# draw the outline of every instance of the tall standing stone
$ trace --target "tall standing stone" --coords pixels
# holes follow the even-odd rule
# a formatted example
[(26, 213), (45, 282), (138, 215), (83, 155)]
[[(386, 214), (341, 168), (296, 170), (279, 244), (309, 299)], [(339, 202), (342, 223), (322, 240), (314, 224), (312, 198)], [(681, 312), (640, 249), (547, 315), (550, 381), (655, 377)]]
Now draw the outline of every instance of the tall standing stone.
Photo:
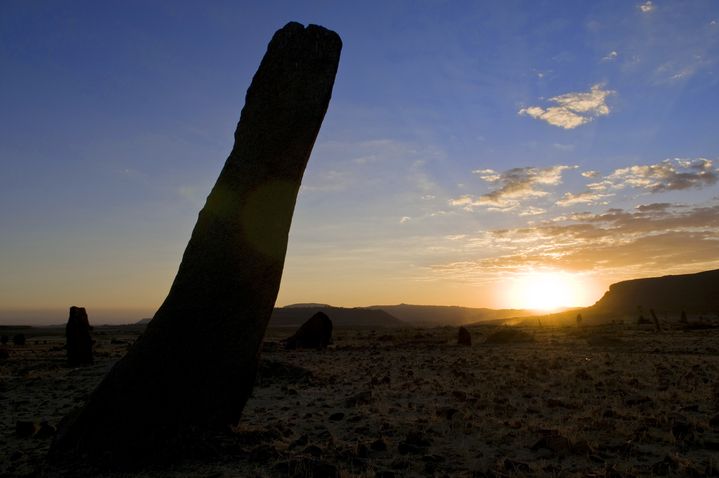
[(457, 340), (458, 345), (467, 346), (471, 346), (471, 335), (469, 331), (469, 330), (462, 326), (460, 326), (458, 332), (458, 342)]
[(85, 308), (73, 306), (70, 309), (68, 321), (66, 325), (66, 348), (68, 364), (71, 366), (88, 365), (93, 363), (91, 328)]
[(197, 220), (170, 292), (143, 334), (94, 391), (83, 409), (63, 422), (49, 453), (52, 460), (63, 461), (67, 456), (86, 459), (115, 468), (132, 467), (160, 459), (171, 459), (188, 437), (197, 437), (236, 425), (252, 389), (264, 333), (278, 293), (293, 210), (303, 174), (331, 97), (342, 44), (338, 34), (316, 25), (303, 26), (293, 21), (275, 33), (247, 92), (244, 106), (235, 134), (235, 144)]

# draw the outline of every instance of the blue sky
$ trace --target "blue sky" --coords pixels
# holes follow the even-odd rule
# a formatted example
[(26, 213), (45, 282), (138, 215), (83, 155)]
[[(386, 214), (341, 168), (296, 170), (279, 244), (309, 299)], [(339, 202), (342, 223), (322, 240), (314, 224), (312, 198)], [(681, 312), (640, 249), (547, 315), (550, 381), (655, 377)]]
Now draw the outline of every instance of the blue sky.
[(464, 2), (444, 1), (346, 2), (48, 2), (5, 1), (0, 4), (0, 305), (0, 321), (81, 304), (110, 318), (151, 314), (167, 293), (197, 215), (229, 151), (246, 90), (274, 31), (290, 20), (320, 24), (338, 32), (345, 43), (332, 101), (306, 172), (295, 215), (279, 304), (314, 300), (348, 306), (406, 302), (501, 307), (522, 306), (521, 287), (556, 273), (577, 288), (567, 291), (566, 306), (595, 302), (609, 283), (628, 278), (719, 267), (719, 206), (717, 182), (719, 162), (719, 4), (715, 1), (669, 2)]

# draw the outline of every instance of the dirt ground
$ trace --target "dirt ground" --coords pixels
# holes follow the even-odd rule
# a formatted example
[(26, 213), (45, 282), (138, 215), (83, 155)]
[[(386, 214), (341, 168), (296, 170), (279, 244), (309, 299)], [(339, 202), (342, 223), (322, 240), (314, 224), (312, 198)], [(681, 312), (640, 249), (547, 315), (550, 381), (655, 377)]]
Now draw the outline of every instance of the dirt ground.
[[(545, 476), (568, 477), (673, 476), (719, 476), (719, 329), (651, 331), (652, 327), (610, 325), (580, 328), (525, 327), (519, 336), (505, 336), (505, 343), (492, 343), (491, 337), (501, 326), (472, 326), (472, 347), (457, 346), (457, 328), (336, 329), (332, 348), (322, 351), (285, 351), (277, 341), (292, 334), (292, 329), (268, 329), (258, 381), (238, 429), (227, 431), (202, 458), (190, 457), (170, 468), (149, 469), (134, 476), (268, 476), (379, 476)], [(140, 332), (138, 327), (100, 327), (95, 330), (97, 364), (88, 367), (67, 368), (61, 329), (30, 332), (25, 346), (6, 345), (10, 357), (0, 361), (0, 476), (43, 476), (45, 456), (59, 419), (86, 400), (89, 393)]]

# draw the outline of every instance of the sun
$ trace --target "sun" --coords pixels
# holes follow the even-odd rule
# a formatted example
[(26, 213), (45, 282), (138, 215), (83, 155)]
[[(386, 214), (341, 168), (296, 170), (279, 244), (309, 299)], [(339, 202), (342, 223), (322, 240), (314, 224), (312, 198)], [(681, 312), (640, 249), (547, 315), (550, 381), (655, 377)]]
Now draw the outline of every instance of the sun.
[(558, 271), (549, 272), (535, 272), (524, 274), (514, 279), (509, 291), (508, 301), (515, 307), (519, 308), (546, 311), (553, 311), (565, 307), (577, 306), (582, 301), (583, 292), (580, 283), (570, 274)]

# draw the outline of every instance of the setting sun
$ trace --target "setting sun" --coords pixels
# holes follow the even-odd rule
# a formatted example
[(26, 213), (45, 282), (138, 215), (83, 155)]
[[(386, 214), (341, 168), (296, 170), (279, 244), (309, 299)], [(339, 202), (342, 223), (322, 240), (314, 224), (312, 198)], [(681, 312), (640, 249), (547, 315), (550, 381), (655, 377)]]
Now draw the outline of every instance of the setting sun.
[(564, 272), (536, 272), (523, 275), (514, 280), (510, 288), (508, 300), (512, 303), (513, 307), (537, 310), (552, 311), (564, 307), (570, 307), (584, 304), (586, 293), (580, 280), (572, 275)]

